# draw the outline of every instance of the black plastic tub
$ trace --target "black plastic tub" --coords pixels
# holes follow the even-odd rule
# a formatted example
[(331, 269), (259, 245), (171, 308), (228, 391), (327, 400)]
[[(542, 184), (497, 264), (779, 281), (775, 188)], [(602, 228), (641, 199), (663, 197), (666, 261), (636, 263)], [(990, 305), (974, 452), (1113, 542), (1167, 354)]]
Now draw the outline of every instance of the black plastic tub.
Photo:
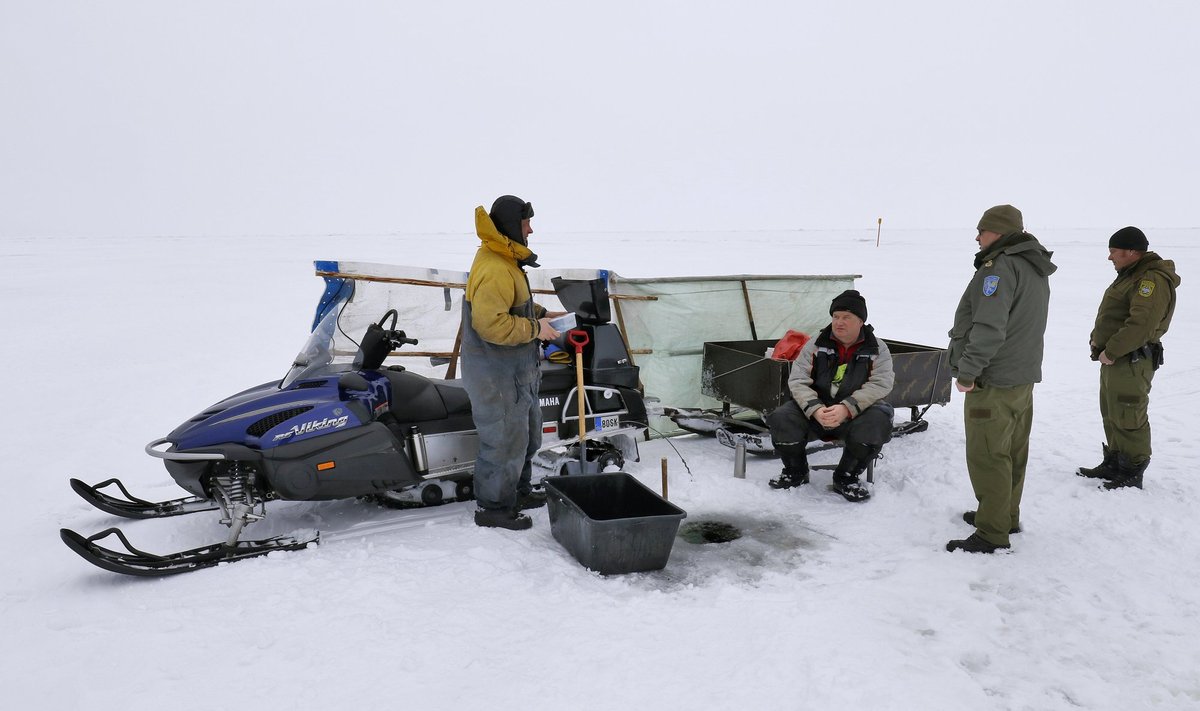
[(626, 472), (550, 477), (542, 479), (547, 495), (552, 536), (585, 567), (605, 575), (657, 570), (666, 566), (681, 520), (686, 517), (686, 512), (667, 501)]

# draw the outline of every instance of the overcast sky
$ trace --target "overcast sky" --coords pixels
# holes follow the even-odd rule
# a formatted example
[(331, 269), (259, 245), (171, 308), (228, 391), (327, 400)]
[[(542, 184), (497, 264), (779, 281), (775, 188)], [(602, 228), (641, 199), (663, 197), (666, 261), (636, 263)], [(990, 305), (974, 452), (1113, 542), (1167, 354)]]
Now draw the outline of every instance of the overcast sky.
[(1200, 2), (754, 2), (574, 2), (218, 1), (66, 2), (58, 0), (0, 0), (0, 237), (53, 235), (314, 234), (472, 231), (471, 208), (510, 192), (535, 203), (540, 231), (872, 228), (967, 227), (990, 205), (1009, 201), (1025, 211), (1027, 227), (1199, 226), (1197, 34)]

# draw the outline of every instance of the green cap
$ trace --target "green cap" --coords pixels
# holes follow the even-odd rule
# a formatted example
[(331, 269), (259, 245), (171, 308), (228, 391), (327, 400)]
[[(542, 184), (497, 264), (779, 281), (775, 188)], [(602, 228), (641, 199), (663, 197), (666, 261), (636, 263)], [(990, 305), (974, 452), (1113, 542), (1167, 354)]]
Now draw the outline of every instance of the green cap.
[(992, 207), (985, 212), (979, 222), (977, 229), (992, 232), (1003, 235), (1024, 231), (1022, 213), (1016, 208), (1008, 204)]

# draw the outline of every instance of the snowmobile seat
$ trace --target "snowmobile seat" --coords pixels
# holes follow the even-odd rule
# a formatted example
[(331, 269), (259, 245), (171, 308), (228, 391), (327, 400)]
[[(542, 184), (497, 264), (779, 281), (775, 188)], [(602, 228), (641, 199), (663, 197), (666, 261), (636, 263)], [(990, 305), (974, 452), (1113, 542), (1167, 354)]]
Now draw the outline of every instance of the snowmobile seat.
[(461, 381), (454, 381), (432, 381), (434, 386), (440, 395), (449, 416), (471, 413), (471, 406), (468, 395)]
[(388, 380), (391, 387), (390, 411), (397, 421), (402, 423), (444, 419), (447, 415), (447, 408), (438, 388), (428, 378), (405, 371), (386, 370), (381, 372)]

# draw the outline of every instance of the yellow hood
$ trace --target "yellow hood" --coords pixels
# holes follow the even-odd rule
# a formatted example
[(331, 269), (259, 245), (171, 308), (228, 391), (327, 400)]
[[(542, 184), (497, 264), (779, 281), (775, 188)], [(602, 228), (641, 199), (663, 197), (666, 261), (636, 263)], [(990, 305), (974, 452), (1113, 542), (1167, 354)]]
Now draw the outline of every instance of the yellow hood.
[(531, 249), (505, 236), (499, 232), (486, 210), (481, 206), (477, 206), (475, 213), (475, 219), (477, 234), (482, 242), (482, 246), (497, 254), (511, 258), (514, 262), (518, 263), (532, 255)]

